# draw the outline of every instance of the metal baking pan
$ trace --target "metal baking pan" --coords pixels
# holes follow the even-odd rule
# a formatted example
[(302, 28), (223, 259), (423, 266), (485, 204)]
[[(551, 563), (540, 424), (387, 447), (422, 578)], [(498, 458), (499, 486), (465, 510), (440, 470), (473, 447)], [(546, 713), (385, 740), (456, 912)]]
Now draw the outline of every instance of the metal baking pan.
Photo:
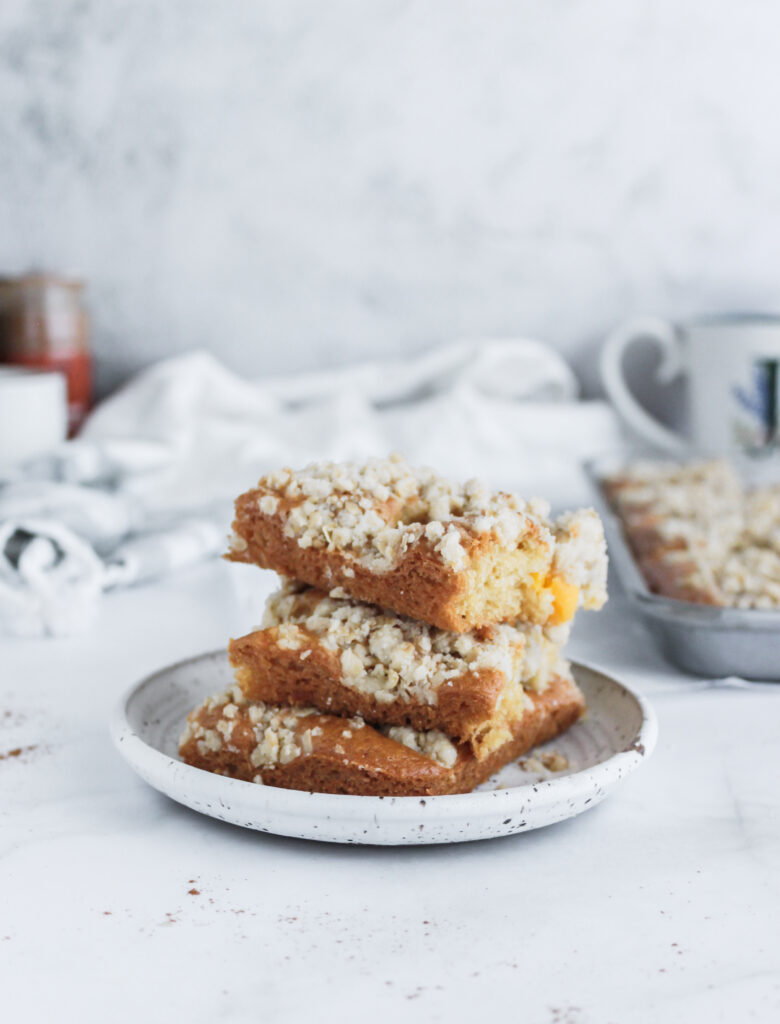
[(624, 455), (588, 461), (585, 468), (594, 490), (597, 508), (603, 519), (611, 560), (630, 602), (645, 620), (672, 662), (689, 673), (708, 677), (741, 676), (745, 678), (772, 681), (780, 681), (780, 611), (723, 608), (684, 602), (655, 594), (650, 591), (627, 543), (620, 521), (606, 501), (601, 484), (603, 478), (619, 472), (633, 461)]

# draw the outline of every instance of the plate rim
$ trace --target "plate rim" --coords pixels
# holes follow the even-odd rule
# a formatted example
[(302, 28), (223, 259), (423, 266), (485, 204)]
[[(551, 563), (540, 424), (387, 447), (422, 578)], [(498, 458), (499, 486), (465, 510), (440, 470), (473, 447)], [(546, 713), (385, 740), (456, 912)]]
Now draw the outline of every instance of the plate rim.
[(381, 812), (384, 821), (400, 822), (411, 815), (444, 821), (467, 814), (470, 818), (496, 815), (498, 802), (502, 802), (505, 812), (524, 803), (532, 793), (534, 809), (565, 800), (568, 794), (579, 795), (583, 775), (587, 774), (589, 786), (596, 790), (605, 782), (631, 773), (653, 753), (658, 739), (658, 718), (647, 698), (600, 668), (588, 662), (569, 660), (575, 675), (580, 668), (600, 676), (627, 693), (639, 706), (641, 720), (636, 734), (628, 746), (595, 765), (563, 776), (500, 789), (430, 796), (377, 796), (323, 793), (256, 784), (215, 774), (174, 759), (146, 741), (131, 727), (127, 715), (129, 703), (141, 689), (165, 673), (227, 654), (222, 647), (173, 662), (148, 674), (125, 689), (115, 703), (109, 720), (109, 731), (115, 748), (131, 769), (157, 790), (163, 792), (139, 767), (139, 761), (146, 761), (161, 772), (174, 769), (186, 778), (197, 778), (198, 786), (212, 791), (217, 802), (233, 791), (245, 802), (248, 798), (258, 811), (269, 811), (294, 817), (311, 816), (314, 797), (322, 819), (363, 820)]

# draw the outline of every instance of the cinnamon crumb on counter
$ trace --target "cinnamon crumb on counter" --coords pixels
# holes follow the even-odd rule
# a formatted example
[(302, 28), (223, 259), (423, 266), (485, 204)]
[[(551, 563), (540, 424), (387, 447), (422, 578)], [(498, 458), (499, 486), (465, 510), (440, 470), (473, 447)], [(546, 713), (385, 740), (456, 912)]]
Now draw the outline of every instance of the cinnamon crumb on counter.
[(37, 749), (37, 744), (35, 744), (22, 747), (14, 748), (4, 753), (0, 753), (0, 760), (3, 760), (13, 758), (19, 758), (25, 753), (31, 752)]

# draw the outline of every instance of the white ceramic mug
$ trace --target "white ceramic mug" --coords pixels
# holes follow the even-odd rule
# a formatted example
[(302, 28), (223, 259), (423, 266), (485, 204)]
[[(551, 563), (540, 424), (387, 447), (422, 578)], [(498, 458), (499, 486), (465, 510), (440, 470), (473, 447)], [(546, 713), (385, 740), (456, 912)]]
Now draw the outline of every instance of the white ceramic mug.
[[(708, 453), (737, 454), (761, 458), (780, 452), (780, 317), (757, 315), (733, 315), (694, 321), (680, 326), (656, 317), (637, 318), (618, 327), (608, 338), (601, 353), (601, 370), (604, 386), (615, 407), (633, 429), (652, 445), (680, 455), (690, 449)], [(660, 383), (669, 383), (682, 374), (687, 378), (689, 437), (682, 437), (651, 415), (639, 403), (628, 388), (623, 370), (623, 358), (628, 347), (643, 341), (652, 343), (660, 349), (661, 361), (655, 375)]]

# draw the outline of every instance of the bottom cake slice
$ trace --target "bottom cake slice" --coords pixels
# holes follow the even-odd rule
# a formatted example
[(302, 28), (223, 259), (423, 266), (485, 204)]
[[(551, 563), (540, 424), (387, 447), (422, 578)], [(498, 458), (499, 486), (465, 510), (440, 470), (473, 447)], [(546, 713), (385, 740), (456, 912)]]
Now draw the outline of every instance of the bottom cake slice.
[(419, 732), (404, 726), (371, 727), (358, 718), (347, 719), (308, 708), (297, 708), (247, 700), (238, 686), (209, 699), (190, 713), (180, 744), (180, 755), (187, 764), (232, 778), (298, 790), (359, 795), (432, 795), (468, 792), (512, 760), (567, 730), (585, 711), (585, 700), (571, 676), (561, 673), (541, 693), (529, 694), (529, 705), (512, 729), (512, 737), (480, 761), (466, 744), (455, 744), (440, 731)]

